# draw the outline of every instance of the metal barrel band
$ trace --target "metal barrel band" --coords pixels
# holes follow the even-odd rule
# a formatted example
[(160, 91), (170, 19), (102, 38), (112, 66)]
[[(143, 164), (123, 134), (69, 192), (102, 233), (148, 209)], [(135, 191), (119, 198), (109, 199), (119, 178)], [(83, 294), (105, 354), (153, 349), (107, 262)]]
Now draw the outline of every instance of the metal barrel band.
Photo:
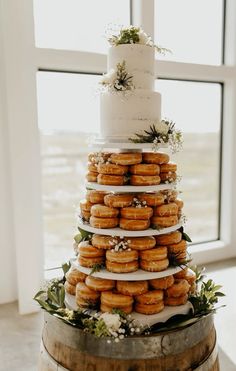
[(211, 370), (213, 366), (214, 366), (218, 356), (218, 345), (216, 340), (215, 343), (215, 344), (213, 349), (209, 356), (204, 360), (202, 362), (198, 367), (193, 369), (195, 371), (207, 371)]

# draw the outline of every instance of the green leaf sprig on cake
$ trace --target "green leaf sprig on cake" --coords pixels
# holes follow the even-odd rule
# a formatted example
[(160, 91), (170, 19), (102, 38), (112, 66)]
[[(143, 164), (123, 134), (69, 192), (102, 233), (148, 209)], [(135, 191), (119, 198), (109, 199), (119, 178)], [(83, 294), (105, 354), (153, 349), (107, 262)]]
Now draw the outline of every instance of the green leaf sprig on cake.
[(118, 63), (116, 66), (116, 70), (112, 69), (106, 74), (103, 75), (99, 83), (106, 89), (112, 92), (119, 92), (130, 91), (134, 89), (133, 78), (127, 71), (126, 68), (126, 64), (124, 60), (122, 63)]
[(172, 52), (169, 49), (161, 47), (155, 44), (154, 43), (151, 37), (144, 32), (141, 27), (136, 27), (131, 25), (131, 26), (125, 28), (121, 27), (120, 29), (116, 31), (111, 29), (110, 31), (112, 34), (108, 37), (108, 41), (111, 46), (116, 46), (126, 44), (137, 44), (144, 45), (155, 48), (156, 49), (158, 53), (165, 54), (168, 52)]
[(150, 123), (150, 126), (148, 130), (144, 130), (143, 132), (135, 133), (134, 136), (129, 138), (129, 141), (135, 143), (153, 143), (153, 151), (158, 151), (161, 146), (167, 144), (170, 148), (173, 154), (181, 150), (183, 145), (183, 137), (182, 132), (175, 127), (175, 123), (172, 121), (167, 119), (163, 119), (163, 120)]

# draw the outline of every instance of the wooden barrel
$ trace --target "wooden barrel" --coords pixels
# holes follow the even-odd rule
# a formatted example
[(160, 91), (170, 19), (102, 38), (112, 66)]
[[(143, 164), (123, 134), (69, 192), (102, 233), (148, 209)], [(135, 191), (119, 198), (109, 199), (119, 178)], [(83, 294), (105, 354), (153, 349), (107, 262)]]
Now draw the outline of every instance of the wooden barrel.
[(62, 321), (53, 316), (46, 313), (42, 339), (40, 359), (39, 371), (60, 371), (64, 370), (79, 371), (188, 371), (192, 370), (203, 371), (218, 371), (219, 369), (216, 340), (216, 334), (213, 321), (213, 316), (210, 315), (193, 324), (177, 330), (172, 330), (153, 335), (145, 336), (135, 336), (123, 339), (118, 343), (113, 342), (107, 344), (107, 339), (103, 338), (99, 339), (90, 334), (66, 324)]

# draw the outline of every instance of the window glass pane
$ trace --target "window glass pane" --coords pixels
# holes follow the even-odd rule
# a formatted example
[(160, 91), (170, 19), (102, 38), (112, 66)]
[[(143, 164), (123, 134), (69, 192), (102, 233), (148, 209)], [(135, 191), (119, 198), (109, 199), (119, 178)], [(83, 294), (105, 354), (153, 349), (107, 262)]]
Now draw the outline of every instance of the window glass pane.
[(186, 229), (195, 243), (218, 239), (219, 196), (220, 178), (220, 140), (221, 106), (221, 84), (165, 80), (156, 80), (156, 89), (162, 93), (162, 116), (172, 119), (176, 122), (176, 126), (182, 130), (184, 135), (184, 146), (182, 151), (172, 157), (178, 163), (178, 174), (183, 177), (177, 188), (184, 192), (179, 196), (185, 201), (184, 212), (187, 218), (187, 222)]
[(90, 51), (95, 52), (106, 52), (108, 44), (105, 37), (105, 30), (110, 24), (115, 25), (126, 25), (130, 24), (130, 4), (129, 0), (101, 0), (97, 1), (91, 0), (34, 0), (35, 39), (37, 47)]
[(164, 57), (160, 56), (159, 58), (183, 62), (210, 64), (216, 65), (221, 64), (222, 60), (223, 18), (223, 14), (224, 0), (155, 0), (155, 39), (157, 43), (172, 50), (173, 54), (168, 54)]
[(86, 171), (87, 154), (88, 148), (86, 140), (89, 133), (98, 131), (99, 119), (99, 106), (98, 96), (95, 92), (99, 76), (76, 74), (37, 72), (38, 101), (38, 116), (41, 135), (42, 175), (44, 220), (45, 264), (47, 268), (58, 266), (72, 255), (73, 236), (76, 231), (76, 210), (79, 200), (84, 196), (84, 178)]

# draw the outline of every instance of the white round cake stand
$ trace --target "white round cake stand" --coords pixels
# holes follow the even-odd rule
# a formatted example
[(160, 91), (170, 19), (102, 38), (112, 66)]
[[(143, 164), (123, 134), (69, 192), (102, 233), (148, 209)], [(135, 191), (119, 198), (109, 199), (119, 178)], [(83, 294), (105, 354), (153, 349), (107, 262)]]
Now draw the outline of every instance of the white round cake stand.
[[(176, 315), (183, 314), (188, 314), (192, 306), (190, 302), (187, 302), (186, 304), (178, 306), (165, 306), (163, 311), (157, 314), (149, 315), (140, 314), (136, 312), (132, 312), (131, 314), (131, 318), (135, 320), (136, 324), (136, 325), (141, 324), (143, 326), (151, 326), (157, 323), (164, 323), (170, 318)], [(77, 310), (78, 308), (76, 301), (75, 296), (74, 296), (67, 293), (66, 292), (65, 303), (68, 309)], [(94, 312), (95, 315), (95, 311), (91, 311), (91, 316)]]
[(141, 237), (158, 235), (167, 234), (177, 230), (182, 226), (182, 223), (179, 223), (173, 226), (165, 228), (159, 229), (160, 230), (150, 228), (145, 230), (139, 231), (135, 231), (125, 230), (118, 227), (114, 228), (107, 229), (95, 228), (90, 225), (79, 220), (78, 225), (79, 228), (88, 232), (103, 235), (112, 236), (127, 237)]
[[(134, 143), (130, 141), (124, 140), (123, 141), (121, 137), (116, 140), (114, 138), (109, 140), (110, 139), (106, 138), (99, 137), (89, 141), (88, 142), (88, 146), (94, 148), (92, 149), (97, 148), (101, 150), (106, 149), (127, 150), (133, 150), (131, 151), (137, 150), (141, 150), (146, 149), (150, 151), (153, 151), (153, 147), (154, 147), (153, 143)], [(166, 151), (164, 152), (169, 151), (169, 147), (168, 144), (162, 144), (158, 146), (158, 151), (163, 149)]]
[(122, 193), (137, 193), (152, 192), (156, 192), (164, 190), (170, 190), (175, 188), (176, 187), (176, 183), (161, 184), (157, 185), (147, 186), (139, 186), (125, 185), (121, 186), (103, 185), (99, 184), (95, 182), (87, 182), (85, 186), (86, 186), (86, 189), (91, 189), (101, 191), (105, 191), (117, 193), (117, 192)]
[[(176, 267), (170, 267), (165, 270), (158, 272), (150, 272), (139, 269), (137, 271), (128, 273), (116, 273), (110, 272), (108, 271), (104, 268), (99, 271), (92, 274), (95, 277), (105, 279), (115, 280), (122, 281), (126, 280), (127, 281), (138, 281), (154, 279), (160, 278), (172, 275), (178, 273), (182, 269), (185, 267), (178, 266)], [(87, 274), (85, 275), (90, 275), (92, 268), (88, 268), (81, 266), (78, 262), (78, 261), (73, 259), (71, 262), (72, 266), (81, 272)]]

